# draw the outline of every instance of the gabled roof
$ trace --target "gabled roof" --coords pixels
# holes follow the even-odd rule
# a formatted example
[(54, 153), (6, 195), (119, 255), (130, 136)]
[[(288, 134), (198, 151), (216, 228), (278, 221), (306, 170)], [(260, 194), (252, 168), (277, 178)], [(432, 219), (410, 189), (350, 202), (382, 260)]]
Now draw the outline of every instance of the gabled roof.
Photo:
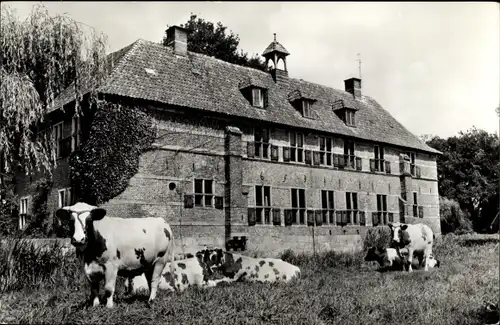
[[(428, 146), (398, 122), (373, 99), (365, 95), (360, 99), (356, 99), (348, 92), (292, 78), (275, 83), (270, 73), (229, 63), (209, 56), (190, 52), (185, 56), (177, 56), (170, 47), (143, 40), (139, 40), (109, 56), (114, 68), (106, 82), (99, 90), (102, 93), (152, 101), (164, 104), (193, 108), (204, 111), (252, 119), (299, 128), (314, 130), (379, 142), (439, 154), (440, 152)], [(257, 84), (268, 89), (268, 107), (264, 110), (255, 108), (245, 99), (240, 90), (240, 85), (250, 81), (253, 84)], [(288, 100), (288, 95), (298, 88), (316, 100), (312, 106), (312, 118), (304, 118), (292, 105)], [(356, 113), (356, 127), (349, 127), (333, 112), (332, 105), (340, 99), (359, 110)], [(58, 100), (58, 105), (64, 105), (75, 99), (71, 90), (69, 94), (63, 93)]]
[(279, 42), (275, 41), (273, 41), (264, 51), (262, 55), (265, 56), (266, 54), (274, 52), (274, 51), (279, 52), (285, 55), (285, 56), (290, 54)]

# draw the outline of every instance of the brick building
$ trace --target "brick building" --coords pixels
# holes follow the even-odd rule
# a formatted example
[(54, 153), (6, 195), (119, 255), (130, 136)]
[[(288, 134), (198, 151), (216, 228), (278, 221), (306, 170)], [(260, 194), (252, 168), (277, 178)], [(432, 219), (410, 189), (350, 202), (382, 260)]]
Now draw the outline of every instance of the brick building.
[[(171, 223), (180, 249), (187, 251), (207, 246), (241, 246), (246, 239), (246, 249), (276, 253), (288, 248), (298, 251), (329, 249), (343, 250), (359, 246), (366, 229), (393, 221), (426, 222), (438, 235), (440, 231), (436, 156), (439, 152), (429, 147), (408, 131), (373, 99), (363, 94), (360, 78), (345, 79), (345, 90), (339, 90), (289, 77), (286, 62), (287, 50), (275, 39), (262, 54), (274, 66), (265, 72), (232, 64), (207, 56), (187, 51), (187, 31), (174, 25), (168, 31), (169, 47), (141, 40), (109, 55), (113, 71), (99, 92), (108, 100), (133, 100), (147, 108), (154, 118), (157, 135), (153, 151), (141, 155), (139, 171), (130, 181), (127, 190), (104, 205), (112, 215), (164, 217)], [(70, 107), (73, 98), (63, 94), (59, 100), (61, 108), (51, 112), (51, 119), (59, 122), (52, 126), (58, 141), (58, 165), (54, 173), (54, 186), (48, 203), (54, 208), (72, 202), (68, 171), (67, 155), (78, 146), (87, 129), (88, 121), (73, 118)], [(29, 213), (29, 180), (18, 181), (22, 213)], [(284, 68), (278, 68), (278, 61), (282, 61)]]

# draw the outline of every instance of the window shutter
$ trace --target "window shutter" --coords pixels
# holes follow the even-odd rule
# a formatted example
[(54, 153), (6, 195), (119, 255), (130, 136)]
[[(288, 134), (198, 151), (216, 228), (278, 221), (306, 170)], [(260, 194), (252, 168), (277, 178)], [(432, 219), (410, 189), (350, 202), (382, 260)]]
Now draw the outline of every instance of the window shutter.
[(278, 208), (273, 208), (272, 212), (273, 214), (273, 225), (281, 226), (281, 210)]
[(342, 225), (342, 215), (341, 211), (336, 211), (336, 224), (338, 225)]
[(214, 201), (215, 199), (215, 204), (214, 204), (216, 209), (223, 209), (223, 197), (221, 196), (215, 196)]
[(385, 161), (385, 169), (387, 174), (391, 174), (391, 165), (390, 161)]
[(320, 152), (318, 151), (314, 151), (313, 154), (313, 164), (316, 165), (320, 165)]
[(247, 142), (247, 157), (252, 158), (253, 158), (255, 153), (255, 149), (254, 142), (249, 142), (251, 141)]
[(420, 166), (415, 166), (417, 179), (418, 178), (421, 178), (421, 170)]
[(271, 160), (274, 161), (278, 161), (279, 159), (279, 147), (274, 145), (271, 145)]
[(307, 210), (307, 225), (310, 226), (314, 226), (315, 222), (315, 215), (314, 210)]
[(305, 159), (305, 163), (311, 165), (312, 165), (312, 157), (311, 150), (306, 150), (304, 151)]
[(315, 210), (315, 216), (316, 226), (322, 226), (323, 222), (322, 214), (322, 210)]
[(374, 159), (370, 159), (370, 170), (371, 172), (375, 172), (375, 161)]
[(356, 170), (362, 170), (362, 161), (361, 157), (356, 157)]
[(284, 210), (285, 220), (285, 226), (291, 226), (292, 224), (292, 220), (293, 216), (292, 211), (293, 210), (287, 209)]
[(283, 147), (283, 161), (285, 162), (289, 162), (290, 160), (290, 148), (288, 147)]
[(359, 223), (361, 226), (365, 226), (366, 224), (365, 213), (364, 211), (360, 211), (358, 212), (359, 216)]
[(377, 212), (373, 212), (372, 215), (372, 222), (373, 226), (378, 226), (379, 222), (380, 222), (379, 215)]
[(251, 226), (255, 226), (256, 222), (256, 212), (255, 208), (248, 208), (248, 225)]
[(193, 199), (193, 195), (184, 195), (184, 208), (193, 208), (194, 204)]

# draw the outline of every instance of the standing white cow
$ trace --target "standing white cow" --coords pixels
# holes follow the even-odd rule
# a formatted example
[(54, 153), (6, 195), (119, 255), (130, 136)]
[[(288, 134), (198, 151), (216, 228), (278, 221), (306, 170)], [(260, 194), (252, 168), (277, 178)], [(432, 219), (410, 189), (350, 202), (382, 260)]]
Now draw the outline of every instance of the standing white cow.
[(406, 248), (408, 251), (408, 271), (413, 272), (412, 266), (413, 256), (415, 252), (423, 253), (423, 263), (425, 263), (424, 271), (428, 271), (430, 261), (432, 254), (432, 248), (434, 236), (432, 229), (428, 226), (422, 223), (416, 224), (404, 224), (397, 222), (399, 223), (389, 223), (392, 241), (390, 246), (397, 250), (400, 257), (402, 257), (399, 250)]
[(168, 259), (174, 260), (174, 240), (170, 226), (164, 219), (152, 217), (144, 218), (131, 218), (105, 217), (107, 210), (85, 203), (79, 202), (73, 205), (61, 208), (56, 211), (56, 215), (60, 220), (69, 220), (72, 233), (71, 243), (83, 257), (85, 273), (91, 285), (91, 294), (90, 298), (94, 306), (99, 306), (99, 283), (103, 277), (105, 281), (105, 288), (106, 306), (112, 309), (117, 275), (123, 276), (128, 278), (145, 273), (150, 290), (149, 302), (154, 301), (160, 280), (161, 274)]

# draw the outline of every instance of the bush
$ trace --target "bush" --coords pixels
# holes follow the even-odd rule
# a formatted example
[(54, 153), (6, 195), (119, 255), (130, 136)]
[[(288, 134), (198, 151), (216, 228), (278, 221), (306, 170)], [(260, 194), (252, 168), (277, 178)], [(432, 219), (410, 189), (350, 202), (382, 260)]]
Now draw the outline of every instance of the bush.
[(377, 227), (373, 227), (368, 229), (364, 240), (364, 250), (366, 250), (370, 247), (378, 247), (385, 248), (389, 247), (391, 240), (391, 232), (389, 227), (383, 227), (379, 226)]
[(444, 197), (439, 197), (440, 209), (440, 216), (441, 230), (442, 234), (451, 233), (455, 233), (459, 234), (471, 232), (472, 226), (471, 222), (467, 216), (460, 208), (459, 203), (453, 200), (448, 199)]

